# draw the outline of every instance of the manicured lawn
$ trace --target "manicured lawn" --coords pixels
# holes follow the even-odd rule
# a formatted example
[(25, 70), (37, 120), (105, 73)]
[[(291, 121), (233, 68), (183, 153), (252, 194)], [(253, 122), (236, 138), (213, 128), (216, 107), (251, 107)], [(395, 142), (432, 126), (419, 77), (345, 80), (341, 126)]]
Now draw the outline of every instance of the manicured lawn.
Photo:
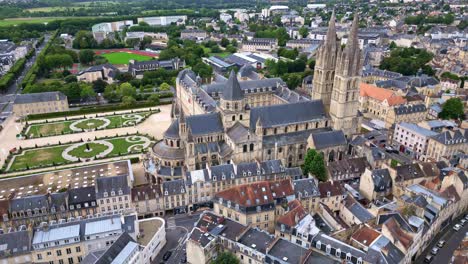
[(100, 55), (104, 57), (112, 64), (128, 64), (129, 60), (146, 61), (153, 59), (153, 57), (136, 54), (124, 52), (115, 52), (111, 53), (108, 53)]
[(211, 53), (208, 55), (212, 56), (216, 56), (221, 58), (225, 58), (231, 55), (231, 53), (227, 52), (224, 52), (220, 53)]
[[(83, 145), (69, 152), (70, 155), (82, 158), (84, 159), (91, 158), (101, 153), (107, 149), (107, 146), (97, 143), (92, 143), (92, 142), (85, 145)], [(90, 151), (86, 151), (89, 147)]]
[[(46, 167), (66, 164), (72, 162), (62, 157), (62, 153), (70, 146), (74, 144), (67, 144), (69, 145), (64, 145), (26, 150), (21, 154), (15, 155), (11, 162), (10, 171), (29, 169), (40, 167)], [(136, 153), (142, 150), (143, 148), (142, 144), (149, 141), (142, 140), (136, 136), (127, 136), (123, 137), (106, 139), (102, 139), (113, 145), (113, 149), (106, 157), (110, 157), (122, 155), (126, 155), (130, 153)], [(67, 153), (77, 158), (86, 159), (92, 158), (106, 150), (108, 147), (102, 144), (91, 142), (87, 143), (91, 151), (87, 152), (87, 147), (85, 143)], [(143, 138), (150, 139), (143, 136)]]
[[(0, 20), (0, 26), (12, 26), (24, 23), (47, 23), (56, 20), (63, 20), (68, 18), (66, 17), (32, 17), (28, 18), (12, 18), (8, 19)], [(73, 17), (73, 19), (79, 19), (77, 18), (83, 19), (87, 19), (92, 18), (94, 17)]]
[[(75, 125), (77, 127), (85, 130), (92, 129), (102, 126), (105, 122), (99, 119), (90, 118), (88, 119), (74, 120), (55, 122), (37, 124), (33, 124), (29, 125), (26, 129), (26, 134), (28, 138), (32, 138), (52, 136), (72, 133), (76, 132), (71, 129), (70, 125), (78, 121)], [(138, 118), (133, 117), (131, 118), (123, 118), (122, 115), (110, 115), (112, 116), (101, 117), (107, 119), (111, 122), (105, 129), (119, 128), (123, 126), (130, 126), (138, 124)], [(139, 113), (132, 114), (144, 118), (154, 113), (155, 112), (143, 112)]]
[(90, 129), (94, 129), (101, 126), (105, 124), (105, 121), (98, 119), (91, 119), (84, 121), (77, 124), (76, 123), (76, 127), (86, 130)]
[(49, 164), (51, 165), (56, 164), (62, 164), (67, 162), (63, 159), (61, 155), (66, 146), (57, 146), (55, 147), (38, 149), (34, 150), (29, 150), (24, 152), (24, 155), (16, 156), (13, 163), (10, 168), (10, 171), (35, 167), (35, 166)]

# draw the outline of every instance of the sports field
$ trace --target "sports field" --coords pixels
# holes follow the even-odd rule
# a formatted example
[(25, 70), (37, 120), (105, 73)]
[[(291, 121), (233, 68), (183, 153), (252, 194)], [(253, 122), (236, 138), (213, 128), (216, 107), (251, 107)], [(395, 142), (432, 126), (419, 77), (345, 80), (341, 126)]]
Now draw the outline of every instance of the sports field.
[[(12, 18), (0, 20), (0, 26), (12, 26), (21, 24), (26, 23), (47, 23), (52, 21), (59, 20), (68, 19), (65, 17), (32, 17), (28, 18)], [(87, 19), (92, 18), (94, 17), (73, 17), (73, 19)]]
[(131, 60), (142, 61), (147, 61), (153, 59), (152, 57), (128, 52), (114, 52), (110, 53), (107, 53), (100, 55), (106, 58), (111, 64), (128, 64), (130, 59)]

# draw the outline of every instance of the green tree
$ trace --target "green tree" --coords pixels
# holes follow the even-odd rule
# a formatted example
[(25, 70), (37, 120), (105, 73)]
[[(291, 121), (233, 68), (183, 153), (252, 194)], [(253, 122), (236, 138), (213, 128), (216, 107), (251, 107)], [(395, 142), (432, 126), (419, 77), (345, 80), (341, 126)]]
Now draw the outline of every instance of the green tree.
[(91, 85), (86, 85), (88, 84), (81, 86), (81, 90), (80, 95), (81, 99), (85, 100), (88, 99), (96, 97), (96, 94)]
[(45, 56), (45, 63), (48, 69), (52, 69), (61, 68), (71, 67), (73, 65), (73, 61), (70, 55), (66, 54), (54, 54), (50, 55)]
[(122, 106), (131, 106), (135, 104), (136, 104), (136, 99), (130, 96), (126, 96), (122, 97), (122, 103), (121, 101)]
[(169, 91), (170, 89), (170, 85), (165, 82), (163, 83), (159, 86), (159, 89), (162, 91)]
[(451, 98), (446, 101), (443, 105), (442, 110), (439, 114), (439, 117), (443, 119), (458, 119), (463, 120), (464, 116), (464, 108), (463, 103), (460, 98)]
[(116, 102), (120, 101), (121, 97), (121, 96), (120, 92), (117, 91), (117, 87), (116, 84), (112, 84), (105, 87), (104, 93), (103, 95), (108, 101), (112, 102)]
[(299, 29), (299, 34), (303, 37), (301, 38), (305, 38), (307, 37), (309, 32), (308, 31), (307, 27), (303, 26)]
[(312, 167), (313, 161), (316, 155), (318, 154), (315, 149), (309, 149), (306, 154), (304, 161), (303, 168), (302, 166), (303, 172), (306, 176), (307, 174), (312, 172)]
[(151, 94), (148, 98), (147, 100), (155, 104), (159, 104), (160, 100), (159, 99), (159, 95), (157, 94)]
[(89, 65), (90, 64), (94, 61), (95, 54), (94, 51), (87, 49), (83, 50), (80, 50), (79, 55), (79, 60), (81, 63)]
[(92, 84), (93, 88), (96, 93), (103, 93), (105, 89), (108, 84), (103, 80), (101, 79), (99, 79), (95, 81)]
[(220, 43), (222, 47), (227, 47), (230, 43), (228, 39), (223, 37)]
[(226, 251), (220, 253), (216, 259), (211, 262), (211, 264), (239, 264), (240, 262), (234, 254), (230, 252)]
[(397, 44), (393, 41), (392, 41), (389, 46), (389, 47), (391, 50), (397, 48)]
[(327, 180), (327, 176), (325, 164), (323, 155), (321, 154), (319, 154), (315, 156), (311, 167), (311, 173), (316, 176), (318, 180), (323, 182)]
[(120, 93), (122, 97), (130, 96), (131, 97), (136, 98), (137, 93), (136, 88), (131, 85), (131, 84), (127, 82), (125, 83), (120, 84), (119, 89), (120, 89)]

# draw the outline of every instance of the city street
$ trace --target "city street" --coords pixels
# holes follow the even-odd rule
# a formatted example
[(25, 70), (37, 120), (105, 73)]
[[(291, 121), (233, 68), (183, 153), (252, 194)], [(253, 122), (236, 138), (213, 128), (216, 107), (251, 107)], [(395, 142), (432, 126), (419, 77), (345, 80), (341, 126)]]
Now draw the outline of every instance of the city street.
[[(165, 218), (167, 226), (166, 227), (166, 238), (167, 242), (165, 246), (157, 256), (153, 262), (153, 264), (166, 263), (173, 264), (180, 263), (183, 256), (186, 251), (186, 245), (185, 243), (188, 235), (194, 226), (195, 222), (197, 222), (202, 211), (196, 212), (191, 215), (185, 214), (178, 215), (172, 216), (166, 216)], [(172, 255), (167, 261), (163, 261), (164, 254), (169, 251), (172, 251)]]
[(20, 92), (20, 89), (18, 89), (24, 77), (34, 63), (38, 55), (42, 50), (45, 45), (50, 39), (50, 35), (46, 34), (43, 42), (36, 50), (35, 54), (27, 61), (25, 66), (22, 72), (17, 79), (4, 93), (0, 95), (0, 125), (4, 121), (3, 118), (7, 118), (11, 115), (13, 106), (13, 102), (16, 98), (16, 94)]
[(434, 238), (432, 242), (415, 262), (416, 263), (424, 263), (424, 259), (430, 252), (433, 247), (436, 247), (437, 242), (443, 239), (446, 243), (439, 251), (434, 257), (431, 263), (438, 264), (445, 264), (450, 263), (450, 261), (456, 248), (459, 246), (465, 235), (468, 231), (468, 224), (466, 224), (458, 231), (453, 230), (453, 226), (460, 222), (461, 217), (459, 217)]

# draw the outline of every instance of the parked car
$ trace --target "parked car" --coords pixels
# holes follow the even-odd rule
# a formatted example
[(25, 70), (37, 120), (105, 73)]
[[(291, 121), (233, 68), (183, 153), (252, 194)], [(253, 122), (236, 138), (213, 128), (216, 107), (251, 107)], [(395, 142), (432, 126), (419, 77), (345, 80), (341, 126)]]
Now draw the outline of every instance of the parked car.
[(457, 224), (452, 228), (456, 231), (459, 231), (461, 229), (461, 225)]
[(163, 256), (163, 260), (166, 261), (171, 257), (172, 253), (172, 251), (167, 251)]
[(187, 256), (185, 252), (181, 259), (181, 263), (187, 263)]
[(467, 221), (465, 219), (461, 219), (460, 223), (463, 227), (464, 225)]
[(431, 255), (427, 255), (424, 260), (424, 262), (429, 263), (433, 260), (433, 256)]
[(438, 253), (439, 249), (438, 247), (433, 247), (431, 251), (432, 256), (433, 255), (436, 255)]
[(437, 244), (438, 247), (441, 248), (445, 245), (445, 241), (444, 240), (440, 240)]
[(465, 216), (465, 220), (468, 220), (468, 214), (466, 215)]

